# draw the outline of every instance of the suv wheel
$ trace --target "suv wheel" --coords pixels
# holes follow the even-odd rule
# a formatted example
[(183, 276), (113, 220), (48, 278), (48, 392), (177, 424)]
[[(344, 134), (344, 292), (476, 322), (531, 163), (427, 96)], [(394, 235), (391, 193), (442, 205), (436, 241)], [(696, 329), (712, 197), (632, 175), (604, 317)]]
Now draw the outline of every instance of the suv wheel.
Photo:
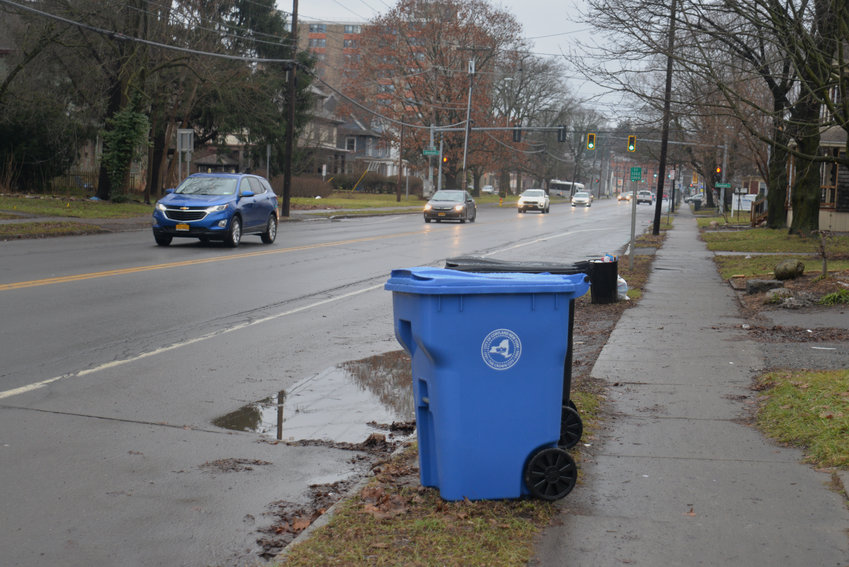
[(276, 216), (272, 213), (267, 220), (266, 231), (263, 233), (261, 235), (262, 242), (266, 244), (270, 244), (274, 242), (276, 238), (278, 228), (278, 224)]
[(225, 241), (227, 245), (234, 248), (238, 246), (240, 242), (242, 234), (241, 229), (241, 222), (240, 217), (234, 216), (231, 220), (230, 227)]

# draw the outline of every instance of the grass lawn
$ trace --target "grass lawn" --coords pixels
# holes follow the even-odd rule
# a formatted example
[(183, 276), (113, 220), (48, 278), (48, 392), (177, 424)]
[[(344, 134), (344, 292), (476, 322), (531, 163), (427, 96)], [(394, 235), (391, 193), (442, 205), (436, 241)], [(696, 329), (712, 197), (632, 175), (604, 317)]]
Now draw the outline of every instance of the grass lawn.
[(777, 371), (766, 374), (760, 378), (757, 387), (764, 391), (760, 398), (760, 407), (757, 420), (762, 431), (770, 437), (782, 442), (800, 447), (805, 451), (807, 461), (817, 466), (849, 468), (849, 369), (828, 371)]

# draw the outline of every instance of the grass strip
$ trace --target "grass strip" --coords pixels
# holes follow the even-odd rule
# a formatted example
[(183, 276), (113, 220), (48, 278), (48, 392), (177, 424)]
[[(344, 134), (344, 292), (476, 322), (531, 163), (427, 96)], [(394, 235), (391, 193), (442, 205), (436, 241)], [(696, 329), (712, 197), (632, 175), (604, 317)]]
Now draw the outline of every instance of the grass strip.
[[(419, 567), (489, 565), (504, 567), (524, 567), (532, 557), (537, 536), (552, 520), (557, 511), (555, 503), (534, 499), (463, 501), (450, 502), (442, 500), (437, 489), (419, 486), (417, 447), (414, 443), (375, 469), (375, 477), (355, 496), (343, 502), (327, 524), (315, 530), (307, 540), (288, 548), (280, 565), (285, 567), (340, 566), (414, 566)], [(571, 397), (582, 417), (585, 443), (590, 441), (598, 430), (603, 398), (602, 393), (590, 391), (592, 384), (579, 381), (572, 386)], [(581, 466), (580, 444), (569, 451)]]
[(41, 238), (102, 233), (107, 231), (99, 226), (76, 222), (27, 222), (25, 223), (13, 223), (0, 225), (0, 240), (6, 240), (22, 238)]
[(90, 219), (97, 218), (129, 218), (152, 215), (153, 206), (142, 203), (134, 202), (115, 203), (108, 201), (95, 201), (73, 197), (54, 196), (50, 195), (28, 196), (20, 196), (0, 195), (0, 211), (12, 211), (43, 216), (70, 217)]
[(763, 393), (760, 399), (757, 421), (760, 428), (768, 436), (783, 443), (802, 448), (805, 453), (805, 460), (817, 466), (849, 468), (849, 369), (827, 371), (778, 371), (765, 374), (758, 379), (757, 386)]
[[(707, 244), (709, 250), (716, 251), (749, 252), (762, 253), (817, 254), (820, 244), (819, 238), (806, 238), (799, 235), (788, 234), (786, 230), (778, 229), (755, 228), (755, 229), (702, 232), (702, 238)], [(841, 235), (829, 236), (826, 241), (827, 253), (832, 256), (841, 256), (849, 254), (849, 235)]]

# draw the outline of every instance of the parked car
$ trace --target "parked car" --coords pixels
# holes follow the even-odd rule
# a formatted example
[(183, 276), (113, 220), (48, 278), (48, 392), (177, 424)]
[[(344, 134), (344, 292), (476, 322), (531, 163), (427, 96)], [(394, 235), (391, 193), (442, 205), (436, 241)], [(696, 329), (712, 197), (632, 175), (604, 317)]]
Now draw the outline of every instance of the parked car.
[(587, 192), (577, 192), (572, 196), (571, 204), (573, 207), (577, 206), (581, 206), (590, 207), (592, 204), (592, 199), (591, 195)]
[(174, 237), (198, 238), (202, 241), (220, 240), (232, 247), (237, 247), (245, 234), (258, 234), (265, 244), (274, 243), (278, 230), (277, 198), (266, 178), (248, 174), (196, 173), (188, 177), (175, 189), (168, 189), (166, 195), (156, 203), (153, 215), (153, 233), (156, 243), (161, 246), (168, 246)]
[(636, 201), (638, 205), (644, 202), (649, 204), (653, 204), (653, 195), (651, 191), (645, 190), (641, 190), (643, 191), (638, 191)]
[(462, 223), (468, 222), (474, 222), (476, 218), (476, 204), (474, 200), (468, 192), (463, 190), (441, 190), (436, 192), (426, 204), (423, 213), (425, 222), (429, 223), (433, 220), (439, 222), (443, 220), (458, 220)]
[(632, 192), (623, 192), (618, 195), (617, 198), (618, 201), (631, 201), (632, 196)]
[(517, 203), (518, 213), (524, 213), (529, 210), (537, 210), (544, 214), (550, 212), (550, 198), (544, 189), (526, 189), (519, 197)]
[(495, 192), (494, 187), (491, 185), (484, 185), (481, 190), (481, 193), (488, 194), (494, 194)]

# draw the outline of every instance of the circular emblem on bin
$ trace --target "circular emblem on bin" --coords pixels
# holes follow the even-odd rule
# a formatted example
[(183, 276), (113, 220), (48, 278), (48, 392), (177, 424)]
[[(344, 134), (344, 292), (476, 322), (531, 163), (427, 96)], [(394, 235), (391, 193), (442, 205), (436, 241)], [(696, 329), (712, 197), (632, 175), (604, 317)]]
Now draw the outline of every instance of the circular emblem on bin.
[(516, 364), (521, 357), (522, 347), (521, 341), (518, 335), (509, 329), (496, 329), (489, 333), (483, 341), (481, 347), (481, 356), (486, 365), (495, 370), (507, 370)]

